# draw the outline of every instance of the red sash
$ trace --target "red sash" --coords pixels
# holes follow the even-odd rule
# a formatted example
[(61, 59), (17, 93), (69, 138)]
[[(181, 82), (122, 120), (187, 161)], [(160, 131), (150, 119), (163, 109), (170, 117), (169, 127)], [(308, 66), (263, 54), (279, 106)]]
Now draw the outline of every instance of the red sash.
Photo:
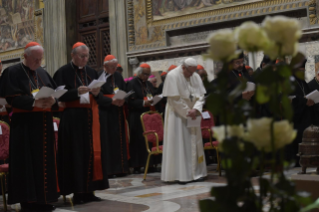
[(17, 108), (13, 108), (12, 112), (15, 113), (23, 113), (38, 112), (51, 112), (51, 108), (42, 109), (42, 108), (33, 107), (33, 109), (31, 110), (26, 110)]
[(0, 112), (0, 116), (8, 116), (8, 115), (7, 111), (3, 112)]
[(94, 96), (90, 95), (90, 104), (80, 104), (79, 100), (69, 102), (65, 102), (66, 106), (66, 108), (90, 108), (92, 111), (92, 118), (93, 122), (92, 127), (93, 149), (94, 154), (93, 171), (93, 181), (102, 180), (103, 178), (102, 166), (101, 157), (101, 150), (100, 131), (99, 112), (98, 105), (96, 101), (93, 97)]
[[(128, 128), (126, 120), (126, 115), (124, 107), (123, 108), (124, 119), (125, 135), (126, 142), (127, 152), (127, 159), (130, 159), (129, 145), (129, 141), (128, 130), (127, 130)], [(105, 94), (104, 96), (112, 99), (113, 98), (115, 94)]]

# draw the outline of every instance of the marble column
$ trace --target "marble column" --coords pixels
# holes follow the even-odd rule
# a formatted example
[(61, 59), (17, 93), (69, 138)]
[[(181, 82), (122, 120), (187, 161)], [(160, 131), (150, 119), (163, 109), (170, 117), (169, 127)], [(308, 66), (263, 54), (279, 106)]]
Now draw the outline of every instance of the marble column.
[(66, 34), (66, 25), (65, 0), (44, 0), (44, 42), (46, 65), (46, 70), (52, 77), (55, 72), (59, 68), (67, 63), (67, 57)]
[(111, 50), (111, 54), (112, 54), (116, 57), (123, 68), (123, 77), (128, 77), (129, 73), (131, 73), (131, 68), (128, 63), (128, 60), (126, 55), (127, 51), (127, 40), (126, 13), (126, 0), (115, 0), (113, 1), (109, 1), (109, 18), (110, 30)]

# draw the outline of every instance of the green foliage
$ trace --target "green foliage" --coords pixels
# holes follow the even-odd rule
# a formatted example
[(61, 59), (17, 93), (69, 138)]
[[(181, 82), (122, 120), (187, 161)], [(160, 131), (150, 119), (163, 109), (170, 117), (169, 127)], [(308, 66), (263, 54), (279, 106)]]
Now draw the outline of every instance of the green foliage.
[[(211, 191), (211, 198), (200, 201), (200, 210), (203, 212), (213, 211), (232, 212), (261, 212), (264, 208), (269, 207), (268, 211), (275, 212), (284, 212), (299, 211), (304, 212), (319, 207), (319, 199), (313, 205), (309, 194), (305, 192), (299, 193), (296, 191), (294, 183), (287, 179), (283, 173), (284, 167), (289, 167), (289, 163), (283, 160), (283, 156), (278, 157), (282, 151), (276, 152), (273, 144), (271, 155), (266, 155), (264, 151), (258, 151), (253, 144), (236, 137), (227, 137), (221, 144), (223, 152), (222, 159), (222, 165), (225, 171), (225, 177), (227, 180), (227, 186), (213, 187)], [(288, 97), (294, 91), (294, 86), (291, 80), (292, 75), (302, 78), (301, 74), (296, 68), (303, 62), (304, 56), (299, 53), (292, 60), (291, 65), (270, 65), (266, 67), (259, 73), (254, 73), (254, 77), (256, 85), (256, 92), (254, 98), (249, 102), (241, 99), (241, 94), (247, 85), (245, 79), (234, 90), (230, 90), (229, 77), (232, 67), (226, 64), (218, 74), (218, 80), (206, 87), (210, 95), (209, 96), (206, 103), (207, 109), (211, 111), (215, 116), (219, 116), (221, 121), (225, 125), (236, 125), (245, 123), (248, 118), (256, 118), (256, 108), (261, 105), (266, 105), (271, 113), (274, 120), (283, 119), (292, 120), (293, 112), (290, 99)], [(255, 192), (254, 188), (251, 181), (251, 176), (256, 175), (257, 172), (259, 176), (259, 194)], [(266, 166), (271, 168), (270, 179), (263, 178), (264, 170)], [(303, 205), (308, 207), (302, 209)]]

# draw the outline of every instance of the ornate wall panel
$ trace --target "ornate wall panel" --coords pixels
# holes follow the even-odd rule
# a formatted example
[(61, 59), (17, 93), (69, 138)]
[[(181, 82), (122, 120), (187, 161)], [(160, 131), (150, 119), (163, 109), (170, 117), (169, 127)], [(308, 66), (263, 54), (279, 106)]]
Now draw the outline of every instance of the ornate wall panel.
[[(313, 25), (318, 23), (316, 11), (316, 4), (315, 0), (261, 0), (233, 0), (187, 0), (183, 1), (175, 0), (127, 0), (127, 26), (129, 45), (129, 57), (144, 51), (155, 51), (159, 49), (166, 49), (177, 44), (170, 42), (176, 31), (181, 35), (186, 35), (192, 32), (195, 33), (194, 27), (204, 26), (210, 26), (210, 30), (214, 30), (218, 25), (225, 28), (230, 27), (234, 27), (236, 21), (238, 26), (242, 21), (249, 19), (258, 19), (263, 18), (267, 15), (290, 12), (290, 16), (298, 17), (298, 12), (301, 17), (308, 16), (308, 22)], [(208, 34), (207, 29), (200, 29), (197, 33), (205, 33), (200, 36), (204, 37)], [(178, 46), (186, 46), (190, 43), (186, 43), (180, 44), (177, 43)], [(292, 13), (296, 12), (296, 16)], [(179, 38), (174, 39), (179, 41)]]
[[(38, 9), (44, 6), (37, 0), (27, 0), (23, 1), (15, 0), (10, 1), (0, 0), (0, 58), (3, 62), (5, 67), (13, 64), (20, 61), (23, 57), (24, 47), (28, 42), (32, 41), (36, 41), (42, 44), (44, 43), (43, 28), (43, 9)], [(42, 65), (45, 66), (45, 61), (43, 61)]]

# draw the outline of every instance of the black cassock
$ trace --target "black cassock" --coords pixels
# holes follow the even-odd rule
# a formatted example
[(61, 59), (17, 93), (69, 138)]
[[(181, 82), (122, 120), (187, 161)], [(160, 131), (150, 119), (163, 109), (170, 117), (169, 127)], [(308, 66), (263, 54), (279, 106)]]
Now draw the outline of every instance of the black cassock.
[[(102, 157), (103, 163), (106, 163), (108, 176), (109, 175), (124, 174), (128, 173), (128, 161), (127, 150), (125, 120), (125, 116), (124, 112), (123, 107), (119, 107), (112, 104), (112, 97), (104, 97), (108, 103), (102, 105), (101, 103), (99, 106), (99, 110), (101, 130), (101, 145), (102, 151), (106, 154), (102, 154), (103, 158)], [(113, 75), (107, 76), (107, 82), (102, 86), (101, 91), (104, 95), (110, 95), (114, 94), (114, 88), (125, 91), (126, 87), (125, 83), (121, 74), (116, 71)], [(104, 76), (107, 74), (103, 71), (102, 75)]]
[[(144, 98), (147, 97), (147, 93), (154, 95), (153, 86), (149, 81), (144, 82), (139, 78), (137, 77), (129, 82), (127, 91), (133, 90), (135, 93), (129, 97), (128, 103), (129, 105), (129, 116), (128, 120), (130, 129), (130, 166), (135, 168), (140, 167), (145, 167), (147, 159), (148, 153), (146, 149), (145, 138), (144, 140), (142, 124), (140, 117), (144, 112), (150, 111), (150, 107), (144, 107), (143, 104)], [(153, 144), (149, 143), (151, 148)]]
[[(42, 204), (57, 201), (59, 195), (58, 191), (55, 154), (55, 141), (54, 137), (52, 112), (32, 112), (33, 108), (34, 99), (31, 91), (37, 88), (44, 86), (56, 88), (55, 83), (46, 71), (40, 67), (36, 71), (32, 71), (27, 67), (20, 63), (6, 69), (2, 76), (1, 95), (6, 97), (7, 102), (15, 109), (21, 109), (25, 112), (14, 112), (11, 119), (9, 158), (8, 193), (8, 204), (13, 204), (21, 202), (36, 202)], [(51, 109), (58, 109), (57, 102)]]
[[(93, 181), (93, 153), (92, 130), (92, 110), (87, 108), (65, 108), (61, 116), (58, 135), (58, 176), (62, 195), (67, 195), (71, 193), (84, 193), (96, 190), (103, 190), (109, 188), (106, 166), (102, 162), (103, 180)], [(65, 85), (65, 89), (69, 90), (58, 100), (65, 102), (79, 101), (78, 91), (77, 88), (83, 85), (86, 86), (94, 79), (98, 77), (97, 72), (93, 69), (87, 66), (83, 69), (79, 69), (73, 63), (69, 63), (62, 67), (55, 73), (54, 78), (55, 81), (58, 86)], [(96, 99), (98, 103), (103, 100), (103, 96), (101, 92), (95, 99)]]
[(302, 142), (303, 131), (312, 124), (313, 107), (306, 106), (307, 100), (305, 97), (310, 91), (307, 83), (303, 80), (296, 78), (295, 85), (295, 90), (293, 94), (290, 94), (296, 97), (292, 99), (292, 105), (294, 113), (293, 119), (294, 127), (297, 131), (297, 136), (294, 141), (290, 144), (286, 146), (286, 159), (289, 160), (294, 160), (296, 161), (296, 165), (299, 164), (299, 157), (295, 156), (298, 152), (298, 144)]
[[(314, 117), (313, 115), (313, 124), (317, 126), (319, 126), (319, 103), (318, 103), (313, 106)], [(319, 92), (319, 83), (316, 79), (315, 77), (314, 79), (309, 82), (308, 84), (309, 90), (310, 88), (309, 92), (311, 92), (315, 90), (318, 90)]]

